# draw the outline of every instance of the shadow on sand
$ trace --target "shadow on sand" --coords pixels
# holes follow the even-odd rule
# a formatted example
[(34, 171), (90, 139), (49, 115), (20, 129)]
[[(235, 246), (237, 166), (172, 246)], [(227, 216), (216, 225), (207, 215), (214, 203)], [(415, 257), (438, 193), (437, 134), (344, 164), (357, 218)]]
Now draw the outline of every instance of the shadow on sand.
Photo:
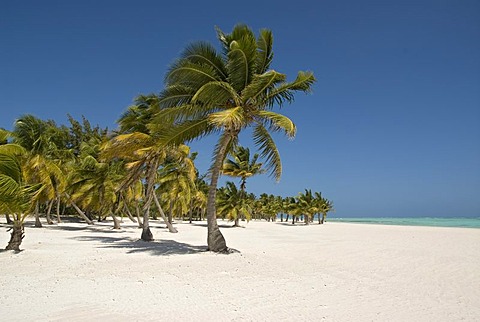
[(192, 245), (171, 240), (167, 240), (159, 239), (151, 242), (147, 242), (142, 240), (136, 240), (134, 241), (128, 238), (104, 236), (79, 236), (73, 238), (80, 241), (98, 241), (106, 245), (101, 248), (111, 248), (126, 249), (128, 254), (146, 252), (150, 253), (152, 255), (161, 256), (176, 255), (180, 255), (198, 253), (207, 251), (207, 246), (200, 246)]

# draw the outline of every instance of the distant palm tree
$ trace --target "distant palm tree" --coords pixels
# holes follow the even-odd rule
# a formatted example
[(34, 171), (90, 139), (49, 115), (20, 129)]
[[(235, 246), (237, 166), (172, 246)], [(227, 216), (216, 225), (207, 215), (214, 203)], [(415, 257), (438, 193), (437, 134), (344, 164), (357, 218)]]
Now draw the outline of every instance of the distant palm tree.
[(157, 190), (162, 194), (164, 200), (168, 200), (167, 205), (169, 212), (169, 222), (172, 223), (172, 217), (174, 213), (178, 216), (186, 214), (189, 210), (190, 202), (194, 197), (195, 189), (196, 170), (192, 159), (190, 156), (190, 149), (187, 145), (182, 145), (177, 148), (175, 155), (169, 155), (158, 172), (158, 186)]
[(228, 218), (229, 220), (233, 220), (237, 222), (239, 217), (242, 215), (249, 221), (251, 217), (252, 208), (250, 204), (249, 199), (244, 196), (243, 192), (237, 188), (233, 182), (227, 182), (225, 187), (220, 188), (217, 194), (217, 208), (218, 214), (223, 218)]
[[(41, 184), (41, 190), (37, 193), (32, 201), (35, 211), (35, 227), (42, 227), (39, 215), (39, 207), (40, 203), (48, 202), (50, 203), (57, 198), (65, 183), (65, 176), (60, 165), (60, 155), (66, 156), (59, 151), (64, 147), (57, 146), (55, 136), (58, 132), (55, 123), (51, 121), (47, 122), (37, 118), (32, 115), (24, 115), (16, 120), (13, 132), (16, 143), (24, 147), (27, 152), (25, 159), (23, 172), (27, 182), (34, 184)], [(47, 217), (49, 225), (53, 223), (49, 217)]]
[(310, 221), (313, 217), (315, 213), (318, 213), (318, 209), (316, 206), (315, 199), (312, 193), (311, 189), (305, 189), (305, 193), (300, 192), (297, 197), (297, 204), (298, 210), (304, 217), (304, 221), (306, 225), (310, 225)]
[(319, 213), (318, 220), (319, 224), (323, 224), (324, 223), (327, 216), (327, 213), (334, 210), (333, 207), (333, 202), (327, 199), (322, 197), (321, 193), (317, 192), (315, 192), (315, 202), (317, 206), (318, 212)]
[(273, 58), (273, 37), (271, 31), (265, 29), (261, 30), (258, 37), (246, 25), (236, 25), (231, 34), (226, 34), (217, 28), (218, 37), (223, 47), (223, 53), (219, 53), (209, 43), (201, 42), (188, 46), (177, 61), (172, 65), (166, 76), (166, 87), (160, 95), (159, 108), (161, 109), (150, 126), (161, 129), (164, 144), (178, 144), (214, 133), (221, 133), (214, 153), (214, 157), (210, 170), (210, 185), (207, 204), (208, 236), (207, 241), (209, 251), (222, 252), (228, 251), (225, 240), (218, 227), (216, 220), (216, 193), (218, 180), (225, 156), (236, 143), (240, 132), (247, 127), (252, 127), (254, 142), (259, 147), (261, 154), (266, 160), (266, 167), (278, 181), (282, 171), (280, 156), (270, 132), (282, 132), (292, 138), (296, 132), (296, 127), (290, 119), (283, 115), (272, 111), (273, 107), (282, 105), (286, 102), (292, 102), (296, 91), (309, 92), (315, 79), (311, 72), (299, 72), (297, 78), (292, 82), (286, 82), (286, 76), (269, 68)]
[[(222, 172), (225, 175), (233, 177), (238, 177), (241, 179), (240, 186), (240, 198), (246, 199), (246, 179), (255, 175), (263, 173), (262, 164), (257, 162), (259, 155), (255, 153), (250, 160), (250, 153), (249, 149), (241, 146), (236, 146), (234, 150), (230, 152), (232, 159), (226, 159), (223, 165)], [(235, 221), (234, 226), (237, 227), (239, 226), (239, 220), (243, 213), (241, 213), (235, 217)]]

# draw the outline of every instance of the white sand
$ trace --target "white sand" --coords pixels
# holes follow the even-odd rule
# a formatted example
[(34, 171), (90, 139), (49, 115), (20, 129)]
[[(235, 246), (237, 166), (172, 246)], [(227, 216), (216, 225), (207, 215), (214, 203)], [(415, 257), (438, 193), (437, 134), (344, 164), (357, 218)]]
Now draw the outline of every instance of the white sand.
[[(69, 223), (38, 229), (27, 227), (21, 253), (0, 252), (0, 321), (7, 321), (316, 321), (480, 321), (480, 229), (413, 227), (328, 223), (324, 225), (294, 226), (279, 223), (251, 222), (244, 228), (222, 228), (229, 246), (241, 252), (225, 255), (203, 252), (206, 236), (205, 222), (196, 224), (176, 223), (179, 234), (170, 234), (158, 224), (153, 230), (156, 241), (152, 243), (138, 241), (140, 231), (133, 225), (125, 223), (121, 231), (112, 230), (110, 224), (91, 227), (81, 224)], [(0, 248), (6, 246), (9, 236), (2, 224), (0, 234)]]

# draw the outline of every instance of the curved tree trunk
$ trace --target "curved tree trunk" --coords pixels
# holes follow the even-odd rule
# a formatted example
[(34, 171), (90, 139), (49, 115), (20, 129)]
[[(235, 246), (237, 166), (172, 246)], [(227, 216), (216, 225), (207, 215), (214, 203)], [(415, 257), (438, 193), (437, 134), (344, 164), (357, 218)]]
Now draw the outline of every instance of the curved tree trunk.
[(52, 200), (48, 202), (48, 206), (46, 214), (47, 224), (49, 225), (53, 225), (54, 223), (51, 218), (50, 215), (51, 209), (53, 205), (54, 201), (55, 200)]
[(143, 223), (142, 230), (141, 239), (145, 241), (152, 241), (154, 240), (153, 235), (150, 229), (149, 224), (150, 209), (151, 201), (152, 197), (148, 197), (144, 207)]
[(5, 249), (5, 250), (9, 250), (20, 251), (20, 246), (24, 237), (24, 229), (23, 224), (19, 223), (20, 222), (15, 221), (12, 228), (11, 237)]
[(44, 227), (43, 226), (40, 220), (39, 215), (39, 203), (37, 200), (35, 207), (35, 227), (40, 228)]
[(177, 233), (178, 232), (176, 228), (175, 229), (166, 217), (164, 212), (155, 193), (153, 193), (153, 197), (156, 205), (162, 218), (162, 219), (168, 228), (169, 232), (173, 233)]
[(137, 221), (133, 216), (130, 211), (127, 205), (125, 203), (124, 208), (125, 210), (129, 219), (134, 223), (137, 223)]
[(310, 220), (309, 215), (305, 215), (304, 217), (304, 221), (306, 225), (309, 225), (310, 224)]
[(215, 157), (214, 163), (211, 169), (211, 182), (209, 188), (207, 203), (207, 223), (208, 231), (207, 242), (209, 251), (218, 252), (228, 252), (228, 248), (224, 237), (220, 231), (217, 223), (216, 212), (216, 193), (218, 180), (227, 149), (231, 139), (230, 135), (225, 131), (220, 142), (218, 151)]
[(71, 204), (80, 216), (83, 219), (90, 225), (94, 225), (94, 222), (88, 218), (78, 206), (72, 201), (71, 200)]
[(110, 216), (111, 216), (114, 222), (114, 226), (113, 229), (119, 229), (121, 228), (120, 223), (120, 222), (113, 212), (110, 212)]
[(141, 228), (143, 228), (143, 224), (142, 220), (140, 216), (140, 210), (138, 204), (138, 202), (135, 206), (136, 211), (136, 215), (138, 223), (138, 227)]
[(56, 214), (57, 218), (57, 223), (61, 223), (62, 222), (60, 216), (60, 208), (61, 204), (60, 206), (61, 201), (60, 196), (57, 196)]

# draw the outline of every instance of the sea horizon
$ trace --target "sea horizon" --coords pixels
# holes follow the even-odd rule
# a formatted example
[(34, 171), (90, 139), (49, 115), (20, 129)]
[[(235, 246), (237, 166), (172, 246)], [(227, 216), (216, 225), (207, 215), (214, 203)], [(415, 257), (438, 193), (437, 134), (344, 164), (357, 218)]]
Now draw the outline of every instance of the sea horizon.
[(396, 217), (392, 217), (327, 217), (325, 221), (332, 222), (342, 222), (347, 223), (368, 224), (391, 225), (414, 226), (443, 227), (475, 228), (480, 228), (480, 216), (472, 217)]

